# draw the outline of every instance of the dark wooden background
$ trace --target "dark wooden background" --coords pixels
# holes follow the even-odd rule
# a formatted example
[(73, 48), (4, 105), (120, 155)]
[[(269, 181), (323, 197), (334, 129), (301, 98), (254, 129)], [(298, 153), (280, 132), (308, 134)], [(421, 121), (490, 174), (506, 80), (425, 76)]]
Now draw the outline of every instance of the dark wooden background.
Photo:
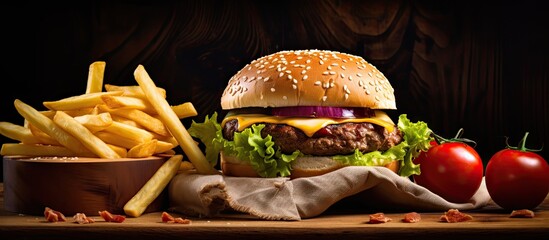
[[(549, 36), (549, 21), (543, 2), (529, 1), (364, 1), (327, 0), (323, 1), (160, 1), (89, 1), (61, 4), (53, 2), (34, 4), (26, 3), (2, 7), (0, 18), (2, 33), (1, 111), (0, 120), (21, 124), (23, 120), (12, 105), (16, 97), (38, 109), (44, 109), (41, 102), (82, 94), (85, 90), (89, 64), (98, 60), (106, 61), (105, 83), (121, 85), (137, 85), (132, 74), (138, 64), (143, 64), (157, 85), (167, 89), (168, 101), (173, 105), (192, 100), (199, 113), (198, 121), (214, 111), (221, 112), (219, 99), (228, 79), (248, 62), (261, 56), (281, 50), (308, 49), (327, 49), (360, 55), (383, 71), (395, 89), (398, 110), (388, 112), (394, 117), (405, 112), (413, 120), (424, 120), (439, 135), (452, 137), (463, 127), (463, 136), (477, 141), (476, 148), (485, 162), (498, 150), (504, 147), (506, 135), (514, 146), (529, 131), (528, 146), (535, 149), (549, 144)], [(548, 160), (547, 149), (540, 153)], [(191, 118), (183, 122), (189, 127)], [(12, 141), (2, 137), (1, 143)]]

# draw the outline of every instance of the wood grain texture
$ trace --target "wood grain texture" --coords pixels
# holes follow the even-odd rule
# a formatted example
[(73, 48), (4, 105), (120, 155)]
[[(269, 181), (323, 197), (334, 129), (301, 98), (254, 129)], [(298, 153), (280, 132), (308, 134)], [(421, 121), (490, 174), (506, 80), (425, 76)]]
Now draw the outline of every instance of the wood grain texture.
[[(330, 209), (319, 217), (297, 221), (273, 221), (259, 220), (247, 215), (232, 212), (228, 212), (216, 218), (190, 218), (191, 224), (169, 224), (161, 222), (161, 212), (151, 212), (136, 218), (128, 218), (122, 223), (112, 223), (106, 222), (96, 215), (89, 215), (97, 221), (92, 224), (77, 224), (72, 221), (72, 216), (66, 216), (69, 220), (65, 222), (48, 223), (42, 215), (21, 215), (0, 209), (0, 238), (5, 239), (41, 239), (45, 238), (66, 239), (95, 239), (109, 237), (140, 239), (218, 239), (221, 235), (223, 239), (336, 239), (407, 239), (412, 238), (423, 239), (516, 239), (518, 235), (522, 239), (544, 239), (549, 233), (549, 197), (543, 204), (536, 209), (534, 218), (509, 218), (510, 212), (501, 210), (496, 206), (491, 204), (482, 209), (466, 212), (474, 217), (472, 221), (457, 223), (447, 223), (438, 221), (443, 212), (433, 212), (425, 213), (421, 212), (421, 221), (417, 223), (404, 223), (400, 221), (405, 213), (397, 212), (385, 213), (392, 221), (382, 224), (367, 224), (370, 215), (376, 212), (358, 212), (344, 208)], [(173, 213), (175, 217), (187, 217)]]

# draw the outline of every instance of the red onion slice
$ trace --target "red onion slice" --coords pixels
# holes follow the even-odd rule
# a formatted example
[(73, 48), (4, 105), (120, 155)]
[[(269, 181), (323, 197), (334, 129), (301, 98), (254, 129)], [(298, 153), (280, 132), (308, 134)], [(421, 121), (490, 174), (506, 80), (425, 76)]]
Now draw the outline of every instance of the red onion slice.
[(297, 106), (293, 107), (282, 107), (272, 108), (272, 115), (277, 116), (309, 117), (317, 117), (340, 118), (358, 118), (371, 117), (375, 115), (374, 111), (370, 108), (350, 107), (333, 107), (311, 106)]

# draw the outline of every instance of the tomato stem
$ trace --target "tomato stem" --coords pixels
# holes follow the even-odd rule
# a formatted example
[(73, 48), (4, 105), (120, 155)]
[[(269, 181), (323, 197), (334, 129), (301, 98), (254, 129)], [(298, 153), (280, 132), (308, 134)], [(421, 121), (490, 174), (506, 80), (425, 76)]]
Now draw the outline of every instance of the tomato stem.
[(463, 130), (464, 132), (463, 128), (460, 128), (457, 133), (455, 137), (450, 139), (443, 138), (442, 136), (438, 135), (433, 132), (434, 137), (436, 142), (439, 144), (450, 142), (459, 142), (471, 144), (473, 145), (473, 148), (476, 147), (476, 142), (472, 140), (466, 138), (462, 138)]
[(526, 147), (526, 140), (529, 134), (529, 132), (526, 132), (524, 136), (519, 142), (517, 147), (511, 146), (509, 145), (508, 141), (508, 137), (506, 137), (506, 148), (516, 150), (532, 152), (538, 152), (542, 150), (543, 149), (543, 145), (540, 149), (530, 149)]

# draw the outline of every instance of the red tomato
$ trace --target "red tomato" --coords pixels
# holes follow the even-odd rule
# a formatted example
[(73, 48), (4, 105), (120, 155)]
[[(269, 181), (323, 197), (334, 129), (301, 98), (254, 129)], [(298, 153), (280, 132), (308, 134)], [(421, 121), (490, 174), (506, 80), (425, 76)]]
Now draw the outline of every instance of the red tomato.
[(413, 161), (417, 164), (420, 164), (420, 168), (421, 174), (412, 176), (415, 182), (450, 202), (461, 203), (467, 202), (476, 192), (480, 187), (483, 177), (483, 161), (474, 148), (463, 142), (445, 142), (438, 144), (433, 141), (432, 146), (427, 152), (423, 152)]
[[(508, 210), (527, 209), (533, 209), (543, 202), (549, 192), (549, 165), (545, 159), (536, 153), (525, 150), (523, 144), (523, 149), (503, 149), (493, 155), (487, 164), (485, 176), (486, 186), (489, 193), (493, 201), (501, 207)], [(525, 141), (526, 136), (522, 139)]]

